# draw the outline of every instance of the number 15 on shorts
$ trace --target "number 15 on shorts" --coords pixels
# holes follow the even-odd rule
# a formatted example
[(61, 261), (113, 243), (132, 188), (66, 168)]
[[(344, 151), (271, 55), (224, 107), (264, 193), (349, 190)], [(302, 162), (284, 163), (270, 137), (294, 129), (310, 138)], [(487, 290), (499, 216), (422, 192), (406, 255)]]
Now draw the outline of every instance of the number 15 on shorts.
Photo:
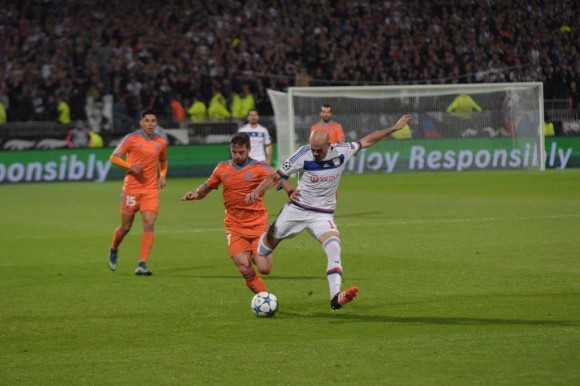
[(126, 200), (125, 203), (126, 207), (133, 207), (137, 204), (137, 200), (136, 196), (126, 196)]

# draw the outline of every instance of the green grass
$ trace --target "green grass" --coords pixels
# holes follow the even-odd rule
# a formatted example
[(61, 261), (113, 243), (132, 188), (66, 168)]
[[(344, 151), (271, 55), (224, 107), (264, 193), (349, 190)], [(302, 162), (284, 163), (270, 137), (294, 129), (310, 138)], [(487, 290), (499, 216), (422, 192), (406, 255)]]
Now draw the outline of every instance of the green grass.
[[(5, 385), (164, 385), (255, 384), (296, 385), (340, 384), (363, 385), (496, 385), (580, 384), (580, 170), (535, 172), (410, 173), (389, 175), (343, 176), (336, 219), (342, 234), (344, 286), (359, 285), (360, 297), (337, 313), (330, 310), (325, 272), (326, 258), (321, 248), (307, 233), (282, 243), (275, 252), (274, 271), (265, 281), (280, 300), (280, 311), (273, 319), (257, 319), (249, 309), (251, 294), (227, 255), (220, 191), (201, 202), (182, 203), (179, 198), (187, 189), (196, 187), (202, 179), (173, 179), (164, 192), (151, 261), (152, 277), (134, 277), (141, 230), (139, 218), (121, 248), (118, 272), (107, 270), (107, 248), (120, 219), (117, 206), (121, 182), (0, 185), (0, 384)], [(269, 191), (266, 198), (273, 219), (284, 201), (282, 192)]]

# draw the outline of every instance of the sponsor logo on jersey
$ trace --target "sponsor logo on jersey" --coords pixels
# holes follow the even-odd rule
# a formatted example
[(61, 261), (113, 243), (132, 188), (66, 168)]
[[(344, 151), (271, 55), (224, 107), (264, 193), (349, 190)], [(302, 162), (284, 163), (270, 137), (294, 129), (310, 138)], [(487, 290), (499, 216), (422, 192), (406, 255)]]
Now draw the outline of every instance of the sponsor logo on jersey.
[(324, 176), (311, 175), (310, 178), (310, 182), (312, 183), (325, 182), (329, 181), (338, 180), (340, 177), (340, 173), (337, 174)]

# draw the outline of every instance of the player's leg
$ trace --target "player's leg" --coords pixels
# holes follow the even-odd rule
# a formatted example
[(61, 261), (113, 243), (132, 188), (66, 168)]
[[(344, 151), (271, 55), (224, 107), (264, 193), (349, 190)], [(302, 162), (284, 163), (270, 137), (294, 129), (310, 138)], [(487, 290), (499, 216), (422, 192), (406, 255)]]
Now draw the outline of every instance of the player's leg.
[(157, 215), (157, 213), (150, 211), (143, 211), (141, 212), (143, 227), (143, 233), (141, 238), (140, 249), (140, 253), (138, 265), (135, 271), (136, 275), (144, 276), (148, 276), (153, 273), (147, 268), (147, 262), (149, 258), (154, 241), (154, 226)]
[(135, 271), (135, 274), (141, 276), (149, 276), (153, 273), (147, 268), (147, 262), (149, 258), (154, 241), (154, 227), (157, 216), (159, 205), (159, 191), (151, 189), (140, 196), (138, 204), (141, 214), (143, 226), (143, 232), (140, 247), (140, 254), (138, 266)]
[(342, 276), (341, 247), (341, 242), (339, 233), (334, 231), (323, 233), (319, 240), (327, 257), (327, 265), (326, 274), (329, 286), (331, 300), (339, 292), (342, 284)]
[(269, 227), (268, 231), (260, 236), (257, 255), (253, 258), (260, 273), (265, 274), (269, 274), (272, 269), (272, 252), (283, 239), (291, 238), (306, 228), (306, 224), (303, 220), (305, 211), (286, 204), (280, 212), (273, 224)]
[(120, 208), (121, 214), (121, 225), (115, 229), (112, 242), (110, 247), (108, 265), (111, 270), (115, 271), (117, 267), (118, 254), (118, 250), (125, 236), (128, 234), (132, 227), (136, 211), (135, 206), (136, 202), (134, 196), (130, 196), (123, 192)]
[(343, 269), (341, 259), (341, 244), (340, 235), (337, 227), (331, 215), (312, 215), (316, 218), (309, 226), (309, 230), (313, 236), (319, 240), (327, 257), (327, 267), (326, 272), (329, 288), (331, 303), (331, 308), (335, 310), (340, 309), (342, 306), (355, 299), (358, 294), (358, 287), (352, 287), (344, 291), (341, 291)]
[(253, 258), (256, 266), (261, 274), (267, 275), (271, 272), (272, 268), (273, 261), (272, 254), (274, 250), (281, 240), (274, 237), (270, 234), (270, 231), (264, 233), (259, 237), (258, 241), (257, 252)]
[(268, 292), (266, 285), (260, 276), (256, 273), (252, 264), (252, 258), (255, 248), (252, 244), (257, 244), (257, 239), (249, 239), (233, 234), (227, 234), (228, 247), (232, 260), (241, 274), (245, 281), (246, 286), (254, 293), (264, 292)]

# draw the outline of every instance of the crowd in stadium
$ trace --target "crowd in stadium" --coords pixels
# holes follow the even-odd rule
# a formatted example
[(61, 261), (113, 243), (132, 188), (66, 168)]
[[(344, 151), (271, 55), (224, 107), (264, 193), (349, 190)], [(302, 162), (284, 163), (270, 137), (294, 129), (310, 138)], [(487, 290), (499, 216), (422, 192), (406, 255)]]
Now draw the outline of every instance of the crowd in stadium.
[(209, 104), (212, 98), (221, 93), (229, 114), (235, 114), (230, 104), (247, 86), (261, 115), (271, 114), (266, 89), (283, 90), (289, 86), (436, 84), (543, 81), (545, 98), (570, 100), (569, 109), (577, 110), (579, 98), (575, 86), (580, 80), (580, 59), (579, 8), (574, 0), (493, 0), (375, 1), (271, 0), (219, 0), (207, 2), (192, 2), (176, 0), (110, 1), (88, 0), (25, 0), (17, 2), (4, 2), (0, 8), (0, 102), (5, 111), (5, 121), (56, 120), (61, 105), (69, 105), (72, 119), (84, 119), (86, 97), (98, 98), (108, 94), (113, 96), (116, 115), (132, 120), (144, 108), (154, 108), (162, 119), (171, 119), (174, 106), (182, 105), (186, 111), (195, 100)]

